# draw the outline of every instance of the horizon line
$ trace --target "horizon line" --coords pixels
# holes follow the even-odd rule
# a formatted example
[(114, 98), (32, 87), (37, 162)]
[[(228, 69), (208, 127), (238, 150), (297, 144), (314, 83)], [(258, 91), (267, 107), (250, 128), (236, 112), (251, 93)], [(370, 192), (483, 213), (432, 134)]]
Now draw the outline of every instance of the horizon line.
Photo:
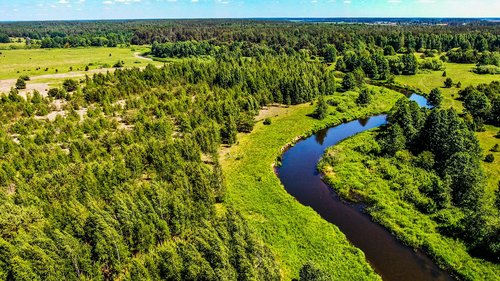
[(305, 19), (402, 19), (406, 20), (411, 19), (426, 19), (451, 20), (455, 19), (460, 20), (464, 20), (468, 19), (473, 20), (500, 20), (500, 17), (422, 17), (418, 16), (414, 17), (407, 16), (395, 17), (360, 17), (355, 16), (351, 17), (206, 17), (176, 18), (175, 17), (169, 18), (113, 18), (91, 19), (53, 19), (31, 20), (6, 20), (4, 21), (0, 20), (0, 23), (32, 22), (59, 22), (82, 21), (121, 21), (150, 20), (282, 20)]

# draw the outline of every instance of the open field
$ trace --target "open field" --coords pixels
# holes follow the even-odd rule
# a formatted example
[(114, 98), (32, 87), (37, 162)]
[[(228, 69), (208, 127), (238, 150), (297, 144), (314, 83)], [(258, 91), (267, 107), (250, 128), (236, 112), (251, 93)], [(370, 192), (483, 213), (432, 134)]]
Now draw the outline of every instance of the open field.
[(250, 134), (238, 134), (238, 144), (221, 151), (221, 161), (227, 186), (227, 203), (241, 211), (249, 223), (270, 246), (281, 264), (285, 281), (296, 277), (301, 266), (309, 260), (331, 273), (335, 280), (375, 280), (379, 278), (366, 263), (362, 252), (351, 246), (337, 227), (325, 221), (310, 208), (303, 206), (287, 193), (274, 173), (272, 165), (286, 144), (291, 143), (299, 136), (306, 135), (328, 125), (338, 124), (345, 120), (350, 120), (387, 111), (403, 95), (386, 89), (383, 94), (379, 92), (371, 105), (359, 108), (354, 102), (358, 94), (354, 92), (338, 93), (327, 98), (342, 102), (342, 109), (330, 106), (330, 115), (322, 122), (307, 116), (314, 111), (314, 106), (305, 104), (272, 110), (271, 116), (272, 124), (267, 126), (259, 122)]
[(494, 162), (488, 163), (482, 160), (482, 165), (485, 170), (487, 178), (487, 183), (488, 189), (491, 193), (498, 188), (498, 184), (500, 181), (500, 152), (494, 152), (490, 151), (495, 144), (500, 145), (500, 139), (494, 136), (500, 131), (500, 127), (496, 127), (491, 125), (485, 125), (485, 132), (477, 132), (476, 135), (480, 143), (484, 155), (493, 154), (495, 158)]
[(140, 57), (136, 54), (149, 50), (144, 47), (133, 47), (131, 48), (83, 48), (61, 49), (31, 49), (1, 50), (0, 61), (0, 79), (13, 79), (23, 75), (34, 76), (63, 73), (71, 72), (70, 67), (72, 67), (72, 71), (84, 71), (86, 65), (89, 65), (89, 70), (112, 67), (118, 60), (123, 61), (125, 67), (144, 66), (150, 63), (161, 64), (145, 58)]
[(460, 111), (463, 107), (461, 102), (457, 100), (459, 88), (454, 87), (450, 88), (443, 88), (445, 79), (448, 77), (452, 79), (454, 84), (461, 82), (463, 88), (470, 86), (474, 86), (485, 83), (489, 83), (492, 81), (500, 81), (500, 75), (484, 74), (480, 75), (469, 71), (476, 65), (470, 64), (445, 63), (447, 76), (443, 77), (443, 71), (430, 71), (423, 73), (419, 73), (415, 75), (409, 76), (402, 75), (396, 76), (395, 81), (403, 85), (407, 85), (420, 90), (427, 94), (434, 88), (440, 88), (444, 97), (443, 106), (445, 108), (452, 106)]

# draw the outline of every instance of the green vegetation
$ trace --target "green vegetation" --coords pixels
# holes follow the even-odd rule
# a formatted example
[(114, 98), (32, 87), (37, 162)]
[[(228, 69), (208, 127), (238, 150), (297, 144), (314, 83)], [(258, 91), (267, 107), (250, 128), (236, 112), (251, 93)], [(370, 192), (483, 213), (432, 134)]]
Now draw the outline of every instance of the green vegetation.
[[(458, 110), (462, 110), (463, 107), (461, 102), (457, 100), (458, 96), (458, 91), (461, 89), (455, 88), (442, 88), (447, 77), (442, 77), (442, 71), (432, 71), (430, 72), (422, 72), (412, 76), (396, 76), (395, 80), (398, 84), (405, 85), (418, 90), (423, 93), (428, 93), (435, 88), (441, 88), (443, 95), (443, 107), (447, 108), (451, 106)], [(447, 76), (453, 79), (454, 82), (459, 83), (463, 86), (475, 86), (482, 84), (490, 83), (492, 81), (500, 81), (500, 76), (496, 75), (486, 74), (482, 75), (471, 72), (471, 70), (476, 65), (470, 64), (444, 63), (446, 68)]]
[(461, 277), (468, 280), (494, 280), (500, 272), (500, 266), (496, 263), (500, 255), (498, 251), (499, 211), (492, 205), (496, 197), (484, 185), (484, 178), (480, 163), (482, 159), (479, 144), (469, 126), (452, 110), (435, 109), (430, 111), (418, 108), (416, 103), (400, 100), (388, 116), (389, 124), (385, 130), (361, 134), (330, 149), (319, 165), (329, 184), (342, 196), (351, 200), (368, 202), (368, 211), (374, 219), (388, 228), (406, 243), (415, 248), (422, 248), (431, 254), (434, 259), (444, 267), (450, 268)]
[(221, 163), (227, 185), (227, 202), (241, 211), (245, 218), (277, 255), (286, 280), (296, 276), (304, 263), (311, 260), (320, 268), (330, 274), (334, 280), (353, 280), (376, 279), (375, 275), (363, 261), (363, 255), (348, 243), (342, 233), (333, 225), (323, 220), (311, 209), (303, 206), (287, 193), (274, 173), (271, 165), (282, 152), (282, 148), (296, 140), (298, 136), (307, 135), (323, 127), (366, 116), (386, 112), (402, 95), (396, 92), (381, 88), (369, 86), (375, 92), (373, 102), (366, 106), (361, 107), (356, 104), (358, 92), (337, 93), (326, 98), (328, 103), (335, 106), (329, 106), (330, 115), (320, 121), (306, 116), (314, 112), (314, 106), (306, 104), (281, 109), (281, 113), (272, 119), (272, 124), (268, 126), (258, 123), (250, 134), (238, 134), (238, 143), (230, 148), (221, 151)]
[(432, 90), (431, 91), (428, 96), (428, 104), (434, 106), (434, 107), (438, 107), (441, 106), (443, 98), (440, 89), (436, 88)]
[(88, 48), (66, 49), (29, 49), (1, 50), (0, 63), (2, 67), (0, 70), (0, 79), (15, 78), (21, 74), (32, 76), (69, 72), (71, 67), (76, 71), (84, 71), (88, 65), (90, 70), (109, 67), (115, 63), (119, 59), (124, 62), (124, 66), (129, 67), (138, 67), (146, 65), (151, 62), (135, 56), (135, 53), (146, 52), (146, 48), (140, 47), (133, 50), (129, 48)]
[(17, 79), (15, 86), (17, 90), (24, 89), (26, 88), (26, 83), (24, 79), (18, 78), (20, 79)]
[[(0, 279), (17, 280), (292, 280), (380, 280), (359, 249), (353, 247), (339, 229), (293, 199), (282, 186), (271, 168), (286, 146), (320, 128), (388, 111), (403, 95), (388, 89), (418, 88), (429, 94), (429, 102), (438, 107), (432, 114), (401, 102), (391, 116), (391, 125), (380, 135), (380, 142), (365, 136), (349, 158), (367, 160), (329, 175), (343, 176), (343, 170), (355, 173), (339, 190), (348, 188), (373, 204), (370, 213), (410, 245), (427, 249), (440, 264), (448, 265), (465, 278), (482, 279), (498, 275), (498, 213), (495, 206), (500, 206), (498, 139), (499, 84), (479, 85), (499, 78), (491, 73), (499, 64), (499, 36), (497, 25), (472, 22), (468, 26), (380, 25), (332, 25), (250, 20), (132, 21), (47, 22), (0, 23), (0, 82), (3, 92), (0, 98)], [(472, 129), (477, 131), (482, 151), (491, 150), (491, 157), (481, 154)], [(486, 168), (487, 188), (479, 184), (484, 179), (481, 167)], [(267, 114), (259, 109), (273, 105)], [(452, 105), (458, 112), (447, 110)]]

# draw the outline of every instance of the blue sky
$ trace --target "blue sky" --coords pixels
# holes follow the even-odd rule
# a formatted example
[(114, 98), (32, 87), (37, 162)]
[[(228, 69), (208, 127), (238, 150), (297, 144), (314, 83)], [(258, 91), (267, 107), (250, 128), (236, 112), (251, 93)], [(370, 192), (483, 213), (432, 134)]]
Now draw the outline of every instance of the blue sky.
[(270, 17), (500, 17), (500, 0), (291, 0), (287, 1), (283, 0), (0, 0), (0, 21), (23, 20), (53, 20), (76, 19), (113, 19), (136, 18), (215, 18)]

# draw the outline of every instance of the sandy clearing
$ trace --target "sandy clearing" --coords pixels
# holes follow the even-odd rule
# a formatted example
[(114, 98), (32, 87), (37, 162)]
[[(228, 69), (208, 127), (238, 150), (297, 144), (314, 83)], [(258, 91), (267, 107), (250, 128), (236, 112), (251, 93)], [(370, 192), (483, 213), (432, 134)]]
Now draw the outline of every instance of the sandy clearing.
[(266, 118), (275, 117), (284, 112), (287, 110), (288, 106), (279, 104), (271, 104), (270, 106), (264, 107), (260, 110), (258, 115), (255, 118), (256, 121), (260, 121)]

